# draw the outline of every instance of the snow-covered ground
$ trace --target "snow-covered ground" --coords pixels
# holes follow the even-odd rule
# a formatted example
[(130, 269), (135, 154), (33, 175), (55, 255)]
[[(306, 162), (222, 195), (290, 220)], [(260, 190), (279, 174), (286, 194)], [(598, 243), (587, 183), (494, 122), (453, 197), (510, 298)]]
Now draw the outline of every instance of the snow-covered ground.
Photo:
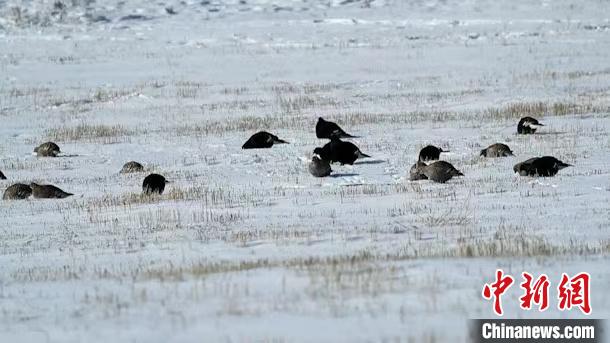
[[(7, 1), (0, 1), (0, 169), (9, 179), (0, 181), (0, 191), (16, 182), (49, 182), (77, 195), (63, 200), (0, 201), (0, 342), (29, 342), (361, 341), (452, 342), (467, 340), (468, 318), (494, 318), (491, 303), (481, 299), (481, 289), (499, 266), (517, 278), (524, 271), (549, 274), (554, 290), (561, 274), (591, 273), (593, 318), (610, 318), (610, 89), (610, 3), (603, 1), (262, 1)], [(333, 166), (334, 176), (317, 180), (308, 174), (306, 161), (315, 147), (326, 143), (315, 138), (314, 127), (319, 116), (336, 121), (359, 138), (352, 141), (373, 157), (350, 166)], [(408, 171), (420, 148), (429, 143), (449, 149), (441, 156), (466, 174), (445, 184), (408, 181)], [(548, 154), (575, 165), (552, 178), (516, 177), (511, 170), (515, 162)], [(145, 174), (118, 174), (122, 164), (133, 159), (173, 181), (160, 198), (138, 197)], [(581, 312), (551, 309), (541, 314), (518, 309), (519, 286), (515, 284), (503, 299), (507, 318), (582, 318)], [(291, 143), (263, 150), (241, 150), (242, 143), (257, 130), (269, 130)], [(515, 157), (483, 160), (477, 152), (496, 141), (509, 144)], [(536, 135), (516, 136), (516, 122), (528, 114), (546, 124)], [(60, 144), (65, 157), (39, 158), (31, 155), (33, 147), (50, 139)]]

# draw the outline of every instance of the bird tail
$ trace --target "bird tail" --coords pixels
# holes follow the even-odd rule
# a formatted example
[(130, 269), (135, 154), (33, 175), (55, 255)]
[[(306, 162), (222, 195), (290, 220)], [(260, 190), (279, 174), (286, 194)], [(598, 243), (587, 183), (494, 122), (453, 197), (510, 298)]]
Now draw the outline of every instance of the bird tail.
[(559, 163), (558, 164), (559, 168), (562, 169), (568, 167), (573, 166), (572, 164), (564, 163), (565, 162), (561, 162)]
[(464, 176), (464, 175), (461, 171), (457, 170), (459, 171), (456, 171), (456, 176)]
[(484, 149), (480, 151), (480, 156), (486, 157), (486, 151), (488, 150)]
[(278, 138), (279, 139), (275, 139), (274, 142), (274, 143), (281, 144), (289, 144), (289, 142), (283, 140)]
[(372, 156), (362, 153), (359, 149), (357, 153), (358, 154), (358, 158), (369, 158)]

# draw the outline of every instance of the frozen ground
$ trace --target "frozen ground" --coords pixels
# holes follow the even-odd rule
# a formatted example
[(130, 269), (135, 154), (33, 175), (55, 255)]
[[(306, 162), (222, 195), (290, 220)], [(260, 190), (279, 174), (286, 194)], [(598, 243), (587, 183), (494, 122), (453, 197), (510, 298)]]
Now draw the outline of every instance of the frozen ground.
[[(10, 180), (0, 181), (1, 190), (15, 182), (46, 181), (78, 195), (65, 200), (2, 201), (0, 208), (0, 342), (334, 341), (377, 341), (438, 342), (467, 340), (467, 318), (492, 317), (491, 304), (480, 299), (480, 290), (499, 266), (517, 277), (523, 271), (549, 274), (555, 287), (561, 273), (591, 272), (593, 318), (610, 318), (610, 235), (610, 5), (603, 1), (271, 1), (101, 2), (78, 0), (55, 6), (52, 1), (11, 1), (0, 1), (0, 168)], [(373, 158), (349, 167), (334, 166), (336, 177), (316, 179), (309, 175), (304, 161), (319, 142), (313, 130), (318, 115), (337, 121), (348, 131), (363, 137), (354, 141)], [(467, 175), (444, 184), (408, 182), (408, 169), (422, 146), (431, 143), (451, 149), (444, 157)], [(515, 177), (511, 165), (526, 158), (549, 154), (576, 165), (549, 179)], [(137, 197), (144, 174), (118, 175), (123, 162), (136, 160), (174, 181), (160, 198)], [(292, 143), (267, 150), (245, 151), (239, 147), (253, 132), (267, 128)], [(526, 313), (517, 309), (518, 285), (504, 298), (508, 317), (583, 317), (577, 312)], [(547, 126), (534, 136), (515, 136), (517, 119), (525, 114), (540, 118)], [(496, 141), (511, 145), (516, 157), (483, 160), (477, 151)], [(59, 143), (67, 157), (40, 159), (30, 155), (34, 146), (48, 139)]]

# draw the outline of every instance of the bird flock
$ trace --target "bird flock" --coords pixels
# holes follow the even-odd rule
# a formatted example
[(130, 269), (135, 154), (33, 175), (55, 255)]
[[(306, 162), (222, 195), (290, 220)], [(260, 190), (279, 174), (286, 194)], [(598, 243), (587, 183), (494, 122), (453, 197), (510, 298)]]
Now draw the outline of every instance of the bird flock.
[[(324, 146), (314, 148), (308, 167), (309, 173), (315, 177), (326, 177), (332, 174), (331, 164), (338, 162), (342, 165), (353, 165), (357, 159), (372, 157), (362, 152), (354, 143), (342, 139), (360, 138), (346, 132), (337, 124), (319, 117), (315, 129), (317, 138), (330, 140)], [(455, 177), (465, 175), (449, 163), (440, 159), (440, 154), (448, 151), (430, 144), (420, 150), (417, 161), (412, 165), (409, 171), (409, 181), (429, 180), (440, 183), (444, 183)], [(7, 186), (2, 199), (9, 200), (26, 199), (30, 197), (45, 199), (60, 199), (75, 195), (50, 184), (38, 184), (33, 182), (29, 184), (17, 183)], [(543, 156), (528, 159), (514, 165), (513, 171), (522, 176), (532, 176), (551, 177), (557, 174), (559, 170), (571, 166), (552, 156)], [(270, 148), (275, 144), (288, 144), (288, 142), (266, 131), (261, 131), (254, 134), (242, 145), (242, 149), (257, 149)], [(153, 173), (146, 176), (142, 183), (142, 193), (146, 195), (163, 193), (168, 180), (160, 174)], [(514, 156), (508, 145), (501, 143), (495, 143), (480, 151), (480, 156), (489, 158)], [(517, 124), (517, 134), (534, 134), (536, 130), (544, 125), (534, 118), (530, 117), (523, 117)], [(46, 142), (36, 147), (33, 152), (39, 157), (56, 157), (61, 155), (60, 147), (53, 142)], [(144, 172), (144, 165), (135, 161), (128, 161), (122, 168), (119, 173), (123, 174)], [(8, 179), (0, 170), (0, 180)]]

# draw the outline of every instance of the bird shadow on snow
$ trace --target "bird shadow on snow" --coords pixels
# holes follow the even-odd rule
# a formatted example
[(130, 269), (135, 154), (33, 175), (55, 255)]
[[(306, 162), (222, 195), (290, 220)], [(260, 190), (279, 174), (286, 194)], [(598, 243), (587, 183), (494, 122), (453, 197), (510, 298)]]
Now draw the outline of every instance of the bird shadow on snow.
[(335, 178), (344, 177), (348, 177), (357, 176), (360, 174), (354, 173), (339, 173), (337, 174), (332, 174), (329, 176)]
[(360, 161), (353, 163), (356, 164), (360, 165), (369, 164), (378, 164), (385, 163), (385, 161), (383, 160), (370, 160), (366, 161)]
[(537, 132), (532, 135), (560, 135), (567, 134), (567, 132), (557, 131), (545, 131), (541, 132)]
[(514, 133), (513, 135), (517, 137), (532, 136), (536, 136), (555, 135), (562, 135), (567, 134), (567, 132), (559, 131), (540, 131), (540, 130), (536, 132), (535, 133), (523, 135), (523, 134)]

